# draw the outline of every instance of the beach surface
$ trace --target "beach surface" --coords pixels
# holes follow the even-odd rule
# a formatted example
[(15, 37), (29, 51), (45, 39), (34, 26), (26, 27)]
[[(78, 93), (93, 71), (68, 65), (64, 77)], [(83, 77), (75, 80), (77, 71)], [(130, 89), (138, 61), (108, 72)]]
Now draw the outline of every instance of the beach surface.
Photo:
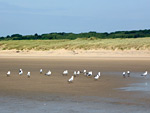
[[(32, 56), (15, 55), (19, 53), (16, 53), (12, 55), (0, 54), (0, 109), (1, 113), (24, 113), (28, 112), (37, 113), (47, 113), (51, 112), (56, 113), (77, 113), (75, 112), (84, 113), (103, 113), (108, 112), (115, 113), (119, 113), (123, 112), (130, 113), (136, 112), (137, 113), (149, 113), (150, 107), (150, 98), (149, 100), (150, 92), (150, 79), (149, 77), (146, 79), (140, 76), (144, 71), (150, 71), (150, 56), (142, 57), (142, 55), (138, 57), (133, 56), (131, 57), (117, 57), (109, 56), (111, 57), (91, 56), (87, 57), (73, 56), (74, 57), (66, 56), (47, 56), (41, 55), (37, 56), (31, 55)], [(93, 77), (86, 77), (85, 75), (81, 74), (74, 79), (73, 83), (68, 83), (67, 80), (73, 75), (73, 71), (78, 70), (82, 71), (85, 69), (88, 71), (92, 71), (95, 76), (100, 70), (101, 76), (99, 80), (95, 81)], [(131, 77), (122, 78), (122, 71), (131, 71)], [(62, 73), (66, 68), (69, 72), (68, 76), (63, 76)], [(53, 71), (51, 76), (43, 75), (49, 70)], [(19, 68), (23, 69), (23, 75), (18, 75)], [(8, 70), (12, 71), (10, 77), (7, 77), (6, 74)], [(29, 79), (26, 74), (29, 70), (31, 72), (31, 76)], [(44, 73), (40, 74), (39, 71), (42, 67)], [(143, 88), (146, 89), (146, 90), (141, 89)]]
[(91, 58), (96, 57), (125, 57), (123, 58), (128, 57), (150, 57), (150, 50), (146, 49), (148, 50), (137, 50), (133, 49), (125, 50), (112, 50), (100, 49), (94, 50), (96, 49), (87, 50), (81, 49), (69, 50), (63, 49), (59, 49), (53, 50), (55, 49), (42, 51), (38, 50), (39, 51), (33, 50), (17, 50), (13, 49), (15, 50), (0, 50), (0, 57), (15, 56), (15, 57), (20, 56), (18, 57), (22, 56), (20, 57), (25, 56), (31, 57), (32, 56), (37, 57), (41, 56), (40, 57), (46, 56), (49, 57), (53, 57), (57, 56), (62, 57), (70, 57), (70, 58), (74, 57), (78, 57), (78, 58), (82, 57), (86, 58), (84, 57), (93, 57)]

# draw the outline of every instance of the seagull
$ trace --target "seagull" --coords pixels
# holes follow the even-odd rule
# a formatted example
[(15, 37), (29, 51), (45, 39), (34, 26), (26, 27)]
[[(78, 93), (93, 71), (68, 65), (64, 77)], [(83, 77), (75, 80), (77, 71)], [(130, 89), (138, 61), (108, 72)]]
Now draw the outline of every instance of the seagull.
[(7, 77), (9, 77), (11, 72), (9, 70), (7, 73)]
[(30, 78), (30, 72), (27, 73), (28, 78)]
[(19, 71), (19, 75), (22, 75), (23, 74), (23, 70), (21, 68)]
[(43, 70), (41, 68), (40, 70), (40, 74), (42, 74)]
[(50, 70), (44, 75), (50, 76), (51, 75), (51, 71)]
[(92, 76), (92, 71), (91, 71), (87, 73), (87, 76)]
[(86, 75), (86, 70), (83, 71), (84, 75)]
[(96, 80), (100, 79), (99, 78), (99, 75), (97, 75), (93, 78)]
[(125, 74), (127, 73), (123, 72), (122, 74), (125, 79)]
[(68, 70), (65, 70), (63, 73), (63, 75), (68, 75)]
[(130, 71), (127, 71), (127, 74), (129, 78), (130, 76)]
[(99, 77), (102, 75), (100, 74), (102, 73), (98, 72)]
[(145, 80), (148, 73), (146, 70), (141, 76), (144, 76)]
[(75, 74), (80, 75), (80, 71), (76, 71), (78, 72)]
[(74, 71), (74, 75), (76, 78), (77, 73), (78, 72)]
[(93, 78), (96, 80), (98, 80), (100, 76), (100, 72), (98, 72), (98, 74)]
[(67, 81), (70, 83), (73, 81), (74, 77), (75, 76), (71, 76), (71, 78)]

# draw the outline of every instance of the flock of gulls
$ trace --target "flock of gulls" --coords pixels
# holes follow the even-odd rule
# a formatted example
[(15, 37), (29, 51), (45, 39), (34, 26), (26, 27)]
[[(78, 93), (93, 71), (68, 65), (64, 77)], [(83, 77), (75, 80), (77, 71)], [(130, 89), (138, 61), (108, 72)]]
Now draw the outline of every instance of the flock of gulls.
[[(127, 73), (127, 77), (130, 77), (130, 71), (126, 71), (128, 72), (123, 72), (122, 74), (125, 79)], [(146, 71), (142, 74), (140, 75), (143, 76), (146, 80), (147, 74), (148, 76), (148, 71)]]
[[(93, 75), (92, 71), (86, 72), (88, 71), (84, 70), (82, 71), (74, 71), (73, 75), (71, 77), (68, 81), (69, 83), (73, 82), (74, 78), (75, 77), (81, 74), (81, 73), (88, 77), (92, 76)], [(130, 71), (126, 71), (128, 72), (123, 72), (122, 74), (123, 78), (127, 77), (125, 76), (130, 77)], [(101, 74), (101, 72), (98, 72), (96, 76), (94, 76), (94, 79), (97, 80), (100, 78)], [(146, 70), (143, 74), (140, 75), (143, 76), (145, 79), (146, 77), (148, 74), (148, 73)], [(68, 75), (69, 71), (68, 73), (68, 70), (64, 70), (66, 71), (63, 71), (62, 75)], [(46, 73), (45, 74), (46, 76), (50, 76), (52, 73), (50, 70)], [(19, 75), (23, 75), (23, 70), (21, 69), (19, 69)], [(7, 75), (8, 78), (11, 74), (11, 71), (8, 71), (6, 75)], [(27, 75), (27, 77), (30, 78), (31, 74), (28, 70)], [(44, 73), (43, 72), (42, 68), (41, 70), (40, 68), (40, 74)]]

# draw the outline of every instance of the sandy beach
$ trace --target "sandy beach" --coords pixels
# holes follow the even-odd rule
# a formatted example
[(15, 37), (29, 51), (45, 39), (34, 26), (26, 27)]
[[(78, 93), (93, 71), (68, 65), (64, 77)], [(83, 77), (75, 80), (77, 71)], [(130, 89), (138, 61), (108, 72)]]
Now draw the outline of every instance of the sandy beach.
[(150, 9), (150, 0), (126, 0), (122, 1), (116, 0), (56, 0), (0, 0), (0, 68), (0, 113), (150, 113), (150, 21), (149, 11)]
[(71, 58), (72, 57), (85, 57), (83, 58), (88, 57), (88, 58), (91, 57), (150, 57), (150, 51), (148, 50), (137, 50), (133, 49), (127, 50), (106, 50), (102, 49), (92, 50), (85, 50), (81, 49), (71, 50), (61, 49), (57, 49), (55, 50), (42, 51), (28, 50), (0, 50), (0, 57), (5, 56), (3, 57), (12, 56), (30, 56), (28, 57), (33, 56), (38, 57), (38, 56), (42, 57), (42, 56), (46, 57), (44, 56), (53, 56), (53, 57), (57, 56), (61, 57), (59, 56), (65, 56), (65, 57), (67, 56)]
[[(0, 102), (1, 100), (0, 108), (2, 112), (8, 113), (11, 111), (20, 113), (29, 112), (33, 111), (38, 113), (45, 112), (58, 112), (67, 113), (82, 112), (96, 113), (103, 112), (116, 112), (120, 113), (123, 109), (126, 112), (137, 112), (142, 113), (143, 111), (148, 113), (150, 104), (149, 94), (150, 91), (139, 91), (141, 90), (133, 91), (127, 91), (119, 89), (130, 86), (130, 84), (139, 83), (147, 83), (149, 87), (149, 78), (145, 79), (140, 76), (145, 70), (149, 71), (150, 67), (150, 58), (148, 57), (113, 57), (92, 57), (94, 56), (86, 57), (81, 57), (73, 56), (75, 57), (65, 56), (50, 56), (52, 57), (46, 56), (18, 56), (12, 55), (8, 56), (5, 54), (0, 54)], [(73, 74), (73, 70), (81, 70), (85, 69), (88, 71), (93, 71), (93, 74), (96, 75), (98, 71), (101, 71), (101, 76), (99, 80), (95, 81), (93, 77), (86, 77), (82, 74), (74, 79), (73, 83), (69, 84), (67, 81)], [(131, 70), (131, 77), (123, 78), (121, 72)], [(63, 77), (62, 72), (67, 69), (69, 70), (69, 75)], [(21, 76), (18, 75), (18, 71), (21, 67), (25, 73)], [(43, 75), (49, 70), (53, 71), (51, 76)], [(6, 77), (6, 74), (9, 69), (11, 72), (11, 77)], [(31, 77), (28, 79), (26, 75), (29, 70), (31, 73)], [(40, 75), (39, 71), (41, 67), (44, 72)], [(19, 107), (14, 108), (13, 102)], [(54, 106), (60, 106), (55, 108)], [(24, 109), (22, 112), (21, 108)]]

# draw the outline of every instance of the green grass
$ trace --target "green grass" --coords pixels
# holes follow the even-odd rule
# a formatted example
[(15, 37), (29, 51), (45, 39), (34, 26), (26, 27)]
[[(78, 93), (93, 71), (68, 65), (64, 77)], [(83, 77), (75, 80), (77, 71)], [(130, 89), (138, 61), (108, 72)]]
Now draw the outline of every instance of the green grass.
[(85, 39), (67, 40), (16, 40), (0, 41), (0, 49), (3, 50), (10, 50), (14, 49), (19, 50), (42, 50), (59, 49), (65, 49), (69, 50), (82, 49), (88, 50), (93, 49), (98, 49), (115, 50), (115, 49), (122, 50), (128, 50), (132, 49), (141, 50), (150, 50), (150, 38), (146, 38), (122, 39), (105, 39), (87, 38), (83, 38)]

